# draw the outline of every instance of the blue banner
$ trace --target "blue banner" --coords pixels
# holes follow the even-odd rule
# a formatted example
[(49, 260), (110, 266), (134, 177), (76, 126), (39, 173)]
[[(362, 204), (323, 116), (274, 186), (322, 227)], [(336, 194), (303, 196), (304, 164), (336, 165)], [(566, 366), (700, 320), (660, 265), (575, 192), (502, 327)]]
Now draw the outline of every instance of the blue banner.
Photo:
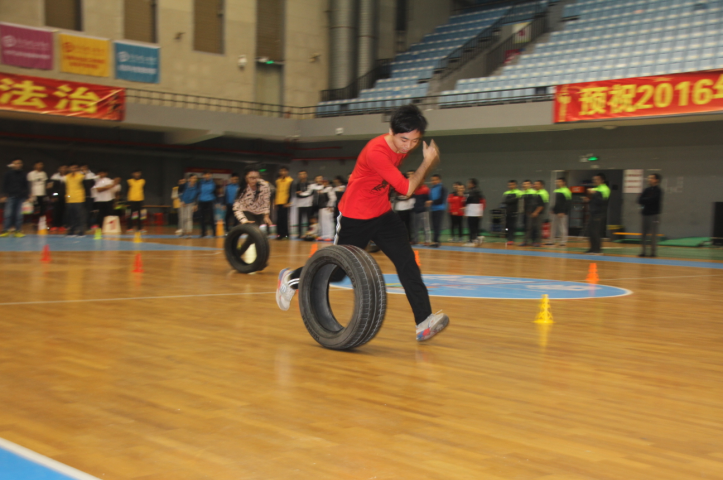
[(160, 48), (116, 41), (114, 42), (115, 52), (116, 78), (130, 81), (148, 83), (159, 83), (160, 75)]

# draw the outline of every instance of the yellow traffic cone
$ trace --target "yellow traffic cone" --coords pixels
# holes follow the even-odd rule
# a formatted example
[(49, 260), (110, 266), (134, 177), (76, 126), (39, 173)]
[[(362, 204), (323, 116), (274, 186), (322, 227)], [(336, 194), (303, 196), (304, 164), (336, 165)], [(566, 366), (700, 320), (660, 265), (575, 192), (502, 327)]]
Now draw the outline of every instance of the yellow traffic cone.
[(141, 232), (137, 231), (138, 232), (135, 232), (133, 243), (142, 243), (142, 239)]
[(540, 310), (534, 322), (534, 323), (545, 324), (549, 324), (554, 323), (550, 309), (549, 298), (547, 294), (543, 294), (540, 304)]
[(97, 240), (101, 240), (102, 238), (102, 232), (101, 228), (96, 228), (95, 231), (94, 239)]
[(222, 220), (218, 220), (217, 222), (216, 229), (216, 235), (217, 237), (221, 237), (225, 236), (224, 222)]

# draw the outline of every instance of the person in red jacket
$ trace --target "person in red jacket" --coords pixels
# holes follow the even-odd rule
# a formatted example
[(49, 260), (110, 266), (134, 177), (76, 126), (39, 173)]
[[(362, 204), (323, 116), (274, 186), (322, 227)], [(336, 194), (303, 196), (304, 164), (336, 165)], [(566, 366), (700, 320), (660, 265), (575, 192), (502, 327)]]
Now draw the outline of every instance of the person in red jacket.
[[(389, 199), (390, 188), (405, 196), (411, 196), (424, 179), (427, 174), (439, 161), (439, 151), (433, 140), (428, 144), (421, 141), (428, 123), (417, 106), (407, 105), (398, 108), (392, 115), (388, 133), (370, 140), (359, 155), (347, 188), (339, 207), (340, 213), (337, 223), (337, 232), (334, 243), (340, 245), (351, 245), (364, 249), (371, 239), (392, 261), (411, 307), (416, 325), (416, 341), (426, 341), (442, 331), (449, 323), (449, 317), (442, 312), (432, 313), (428, 291), (423, 280), (403, 222), (392, 209)], [(289, 309), (291, 301), (298, 286), (303, 267), (293, 270), (284, 268), (279, 274), (276, 298), (279, 308), (285, 311)], [(399, 166), (411, 151), (421, 144), (423, 148), (423, 162), (408, 179), (400, 172)]]
[[(462, 183), (458, 182), (454, 182), (453, 187), (453, 192), (448, 195), (448, 205), (451, 221), (451, 234), (453, 242), (459, 242), (463, 241), (463, 224), (465, 208), (465, 202), (464, 187)], [(458, 235), (454, 232), (458, 231)]]

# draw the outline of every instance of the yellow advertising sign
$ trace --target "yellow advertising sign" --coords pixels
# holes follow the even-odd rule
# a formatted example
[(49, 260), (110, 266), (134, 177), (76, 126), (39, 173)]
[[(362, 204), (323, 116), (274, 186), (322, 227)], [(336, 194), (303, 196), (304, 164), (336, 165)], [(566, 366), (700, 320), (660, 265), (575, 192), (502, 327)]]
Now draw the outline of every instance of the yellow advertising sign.
[(62, 33), (59, 35), (61, 50), (61, 71), (71, 73), (85, 75), (104, 77), (108, 77), (110, 73), (110, 41), (103, 39), (73, 35)]

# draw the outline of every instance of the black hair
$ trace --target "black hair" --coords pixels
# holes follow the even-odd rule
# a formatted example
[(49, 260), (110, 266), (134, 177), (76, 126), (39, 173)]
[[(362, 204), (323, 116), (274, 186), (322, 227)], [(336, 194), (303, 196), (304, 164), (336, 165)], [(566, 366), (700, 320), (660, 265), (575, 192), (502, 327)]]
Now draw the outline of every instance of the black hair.
[(440, 179), (442, 178), (440, 174), (434, 174), (430, 177), (434, 178), (435, 177)]
[(297, 172), (297, 174), (304, 173), (309, 173), (305, 170), (299, 170), (301, 171)]
[(538, 182), (542, 184), (544, 187), (545, 183), (543, 180), (538, 180), (535, 182)]
[(207, 170), (203, 172), (203, 174), (204, 176), (208, 174), (211, 174), (211, 172)]
[(279, 170), (283, 169), (287, 171), (289, 171), (289, 168), (287, 166), (283, 165), (279, 167)]
[(140, 169), (136, 169), (131, 172), (133, 173), (142, 173), (142, 170)]
[(191, 173), (193, 174), (190, 174), (188, 178), (190, 179), (192, 177), (198, 178), (198, 177), (195, 173)]
[(73, 166), (78, 166), (80, 165), (76, 162), (72, 162), (68, 164), (68, 167)]
[(107, 173), (105, 174), (109, 173), (108, 169), (106, 168), (100, 168), (96, 171), (99, 173)]
[(390, 126), (393, 134), (408, 133), (414, 131), (419, 131), (422, 136), (425, 132), (428, 123), (419, 108), (414, 105), (408, 104), (410, 105), (399, 106), (392, 114), (390, 122)]
[(509, 180), (508, 183), (513, 183), (517, 184), (517, 181), (515, 180)]
[(235, 172), (234, 171), (231, 175), (231, 177), (239, 177), (239, 174)]
[(605, 174), (600, 172), (593, 175), (595, 176), (592, 177), (600, 177), (603, 183), (607, 182)]
[(339, 175), (337, 175), (334, 179), (339, 181), (342, 185), (346, 185), (347, 183), (343, 176)]
[(478, 182), (476, 178), (470, 178), (468, 181), (468, 183), (471, 183), (475, 188), (478, 187)]
[[(250, 166), (245, 169), (243, 173), (243, 177), (240, 178), (239, 187), (236, 196), (237, 200), (241, 195), (243, 195), (248, 186), (246, 179), (247, 175), (252, 172), (259, 172), (258, 167)], [(259, 183), (257, 181), (257, 186), (254, 197), (254, 201), (257, 200), (260, 193)]]
[(659, 181), (661, 180), (661, 175), (657, 173), (653, 173), (649, 175), (653, 176), (657, 181)]
[(567, 183), (566, 178), (562, 177), (558, 177), (560, 178), (557, 178), (557, 180), (560, 180), (564, 182), (565, 183)]
[(527, 179), (523, 181), (523, 183), (528, 182), (528, 183), (532, 183), (532, 181), (528, 179)]

